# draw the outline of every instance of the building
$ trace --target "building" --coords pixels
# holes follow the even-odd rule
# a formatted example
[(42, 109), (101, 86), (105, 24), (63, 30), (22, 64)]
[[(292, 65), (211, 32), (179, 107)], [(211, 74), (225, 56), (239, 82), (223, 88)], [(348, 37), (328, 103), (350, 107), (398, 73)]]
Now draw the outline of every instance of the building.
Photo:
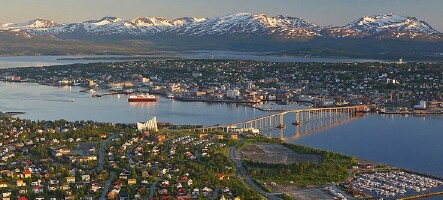
[(24, 178), (31, 178), (32, 174), (33, 173), (29, 170), (26, 170), (22, 173), (24, 174)]
[(88, 85), (90, 86), (94, 86), (97, 84), (93, 81), (95, 80), (88, 80)]
[(224, 138), (223, 135), (214, 135), (213, 138), (216, 139), (223, 139)]
[(395, 79), (391, 79), (387, 78), (386, 80), (386, 84), (400, 84), (400, 82), (399, 81)]
[(153, 119), (147, 121), (146, 123), (138, 122), (137, 124), (137, 128), (139, 132), (144, 133), (146, 131), (158, 131), (157, 122), (156, 117), (151, 118)]
[(228, 97), (232, 99), (236, 99), (239, 95), (240, 97), (240, 91), (237, 89), (230, 89), (232, 90), (227, 90), (226, 95)]
[(136, 179), (128, 179), (128, 185), (135, 185), (137, 183)]
[(75, 183), (75, 177), (66, 177), (66, 183)]
[(417, 110), (426, 110), (427, 108), (427, 102), (423, 100), (421, 100), (418, 105), (414, 105), (414, 109)]
[(195, 78), (202, 77), (202, 73), (201, 73), (197, 71), (193, 71), (192, 73), (192, 77)]

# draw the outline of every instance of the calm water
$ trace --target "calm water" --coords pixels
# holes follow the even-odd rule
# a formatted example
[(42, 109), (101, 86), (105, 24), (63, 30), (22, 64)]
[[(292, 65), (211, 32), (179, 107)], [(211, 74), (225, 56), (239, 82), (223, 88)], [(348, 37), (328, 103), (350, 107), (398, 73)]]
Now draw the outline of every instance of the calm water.
[(268, 114), (264, 112), (240, 105), (220, 103), (186, 102), (177, 101), (164, 98), (160, 98), (159, 102), (133, 103), (127, 102), (127, 95), (122, 95), (106, 96), (99, 98), (92, 98), (91, 94), (79, 92), (82, 88), (74, 87), (69, 87), (59, 88), (46, 86), (30, 83), (8, 83), (0, 82), (0, 111), (6, 112), (17, 111), (27, 112), (19, 117), (35, 120), (49, 120), (64, 119), (72, 121), (79, 120), (91, 120), (105, 122), (111, 122), (134, 123), (140, 121), (145, 121), (156, 115), (159, 122), (171, 122), (175, 124), (201, 124), (205, 125), (224, 124), (248, 119)]
[(323, 62), (332, 63), (355, 62), (362, 63), (367, 62), (383, 62), (382, 60), (366, 59), (359, 59), (337, 58), (310, 58), (302, 57), (282, 56), (278, 56), (266, 55), (266, 53), (254, 52), (246, 52), (224, 51), (192, 51), (187, 54), (179, 56), (183, 58), (194, 59), (221, 59), (244, 60), (264, 61), (271, 62)]
[[(211, 52), (205, 51), (199, 51), (195, 52), (189, 52), (181, 54), (172, 54), (170, 51), (166, 54), (151, 55), (141, 56), (142, 57), (164, 57), (162, 56), (172, 57), (194, 59), (222, 59), (245, 60), (265, 61), (274, 62), (379, 62), (379, 60), (361, 59), (342, 59), (320, 58), (285, 57), (263, 55), (262, 53), (250, 52), (242, 52), (220, 51)], [(59, 60), (65, 58), (69, 58), (71, 59), (89, 57), (87, 58), (100, 57), (124, 57), (126, 56), (110, 55), (105, 55), (101, 56), (14, 56), (0, 57), (0, 68), (28, 67), (29, 66), (42, 66), (59, 65), (79, 63), (109, 62), (115, 62), (120, 60), (107, 60)], [(137, 60), (140, 56), (130, 56), (133, 60)]]
[[(89, 63), (92, 61), (86, 60), (60, 60), (58, 59), (67, 58), (79, 58), (79, 56), (10, 56), (4, 57), (0, 56), (0, 69), (3, 68), (25, 67), (31, 67), (29, 66), (35, 67), (40, 66), (61, 65), (65, 64), (84, 63)], [(93, 62), (111, 62), (108, 60), (96, 60)]]
[[(443, 116), (428, 116), (424, 117), (391, 115), (385, 115), (370, 114), (350, 122), (316, 133), (294, 139), (294, 127), (290, 126), (286, 129), (284, 135), (288, 142), (295, 143), (342, 153), (355, 156), (359, 158), (380, 162), (425, 173), (432, 174), (443, 177), (443, 146), (441, 142), (443, 139)], [(287, 125), (291, 121), (286, 121)]]

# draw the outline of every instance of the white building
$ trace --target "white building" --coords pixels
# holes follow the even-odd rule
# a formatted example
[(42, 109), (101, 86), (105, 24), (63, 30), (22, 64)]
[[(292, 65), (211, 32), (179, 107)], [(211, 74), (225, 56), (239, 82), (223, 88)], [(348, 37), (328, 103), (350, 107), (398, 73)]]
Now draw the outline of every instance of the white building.
[(418, 105), (414, 105), (414, 109), (421, 110), (425, 110), (427, 107), (427, 102), (423, 100), (421, 100)]
[(195, 78), (202, 77), (202, 73), (201, 73), (197, 71), (193, 71), (192, 73), (192, 77)]
[(230, 89), (232, 90), (227, 90), (227, 94), (226, 92), (227, 97), (234, 99), (239, 96), (240, 96), (240, 91), (237, 89)]
[(386, 82), (386, 84), (400, 84), (400, 82), (398, 80), (394, 79), (390, 79), (388, 78)]
[(321, 106), (326, 107), (334, 106), (335, 105), (335, 101), (332, 99), (326, 99), (321, 102)]
[(302, 101), (311, 102), (315, 99), (311, 96), (309, 95), (301, 95), (298, 97), (299, 101)]
[(151, 118), (153, 119), (147, 121), (146, 123), (138, 122), (137, 123), (137, 127), (138, 131), (142, 132), (147, 131), (158, 131), (157, 122), (156, 117)]

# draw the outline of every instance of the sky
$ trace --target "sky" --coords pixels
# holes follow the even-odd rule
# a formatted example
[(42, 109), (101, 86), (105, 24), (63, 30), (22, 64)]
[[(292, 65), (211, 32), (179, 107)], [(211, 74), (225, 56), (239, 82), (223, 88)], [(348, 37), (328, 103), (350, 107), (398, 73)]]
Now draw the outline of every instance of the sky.
[(241, 12), (245, 12), (258, 14), (263, 13), (273, 16), (279, 14), (302, 18), (321, 25), (344, 25), (362, 16), (391, 13), (414, 17), (427, 22), (437, 30), (443, 32), (443, 0), (0, 0), (0, 22), (23, 22), (38, 18), (48, 19), (63, 23), (77, 22), (94, 19), (98, 19), (105, 16), (113, 16), (125, 19), (132, 19), (138, 17), (163, 17), (170, 19), (186, 16), (197, 17), (212, 17)]

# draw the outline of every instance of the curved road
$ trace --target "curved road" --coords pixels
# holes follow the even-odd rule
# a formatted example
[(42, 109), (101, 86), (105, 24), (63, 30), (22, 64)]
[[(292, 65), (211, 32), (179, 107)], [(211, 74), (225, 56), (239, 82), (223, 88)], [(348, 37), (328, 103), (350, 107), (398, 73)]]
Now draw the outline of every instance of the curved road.
[(96, 170), (99, 171), (103, 170), (104, 159), (106, 148), (107, 143), (114, 138), (118, 136), (118, 134), (114, 134), (110, 136), (105, 140), (101, 141), (100, 148), (99, 156), (98, 167), (97, 166)]
[(262, 195), (269, 199), (276, 200), (282, 200), (271, 193), (269, 193), (265, 191), (254, 183), (251, 177), (248, 175), (246, 170), (239, 159), (237, 157), (235, 152), (237, 147), (242, 144), (245, 140), (243, 137), (239, 137), (241, 138), (240, 142), (230, 148), (230, 157), (235, 163), (237, 169), (251, 187)]

